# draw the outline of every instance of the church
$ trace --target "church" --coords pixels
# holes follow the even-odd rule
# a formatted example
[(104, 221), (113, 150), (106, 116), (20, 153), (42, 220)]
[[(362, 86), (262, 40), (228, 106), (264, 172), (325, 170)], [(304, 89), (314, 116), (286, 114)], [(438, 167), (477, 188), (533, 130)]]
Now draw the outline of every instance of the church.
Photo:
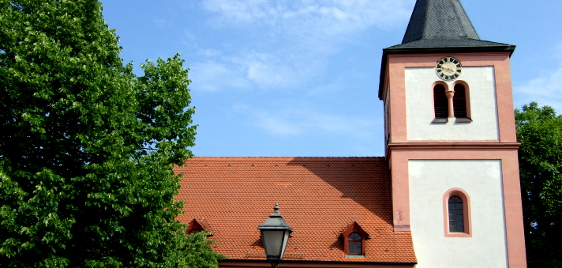
[(175, 168), (175, 172), (183, 175), (177, 199), (187, 202), (179, 221), (189, 225), (187, 232), (207, 231), (215, 251), (229, 257), (220, 262), (220, 267), (269, 267), (258, 226), (266, 220), (275, 207), (292, 230), (280, 267), (392, 267), (396, 268), (483, 267), (526, 267), (526, 263), (518, 161), (518, 144), (516, 137), (510, 71), (510, 58), (515, 49), (513, 45), (481, 40), (459, 0), (417, 0), (401, 44), (383, 49), (378, 96), (384, 104), (386, 156), (378, 157), (198, 157), (187, 160), (184, 166)]

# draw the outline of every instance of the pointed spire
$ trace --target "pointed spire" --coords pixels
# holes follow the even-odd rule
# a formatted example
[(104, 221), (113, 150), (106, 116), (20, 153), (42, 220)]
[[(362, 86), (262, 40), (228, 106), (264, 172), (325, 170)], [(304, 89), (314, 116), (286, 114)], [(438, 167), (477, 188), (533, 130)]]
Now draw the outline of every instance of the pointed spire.
[(382, 95), (387, 65), (388, 55), (393, 54), (447, 53), (497, 52), (507, 52), (511, 55), (515, 49), (514, 45), (482, 40), (479, 37), (469, 18), (459, 0), (417, 0), (413, 11), (405, 34), (402, 43), (383, 49), (383, 54), (381, 64), (381, 68), (379, 90), (379, 98), (382, 99)]
[(459, 0), (417, 0), (413, 11), (405, 34), (401, 44), (387, 48), (387, 50), (405, 50), (428, 49), (434, 50), (438, 49), (452, 49), (469, 48), (483, 50), (488, 50), (494, 48), (493, 50), (513, 51), (515, 47), (511, 45), (488, 41), (481, 40), (478, 35), (468, 16)]
[(402, 44), (423, 39), (469, 39), (480, 40), (478, 35), (459, 0), (418, 0), (415, 6), (403, 40)]

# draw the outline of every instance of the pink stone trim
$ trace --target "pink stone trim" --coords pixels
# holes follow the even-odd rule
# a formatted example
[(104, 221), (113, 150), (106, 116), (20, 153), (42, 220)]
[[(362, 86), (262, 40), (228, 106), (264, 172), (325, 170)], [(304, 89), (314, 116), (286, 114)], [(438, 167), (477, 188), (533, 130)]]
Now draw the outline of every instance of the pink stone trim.
[[(492, 159), (501, 160), (504, 198), (504, 203), (509, 267), (526, 267), (526, 263), (520, 189), (517, 150), (519, 146), (516, 137), (513, 101), (510, 70), (510, 52), (482, 52), (480, 53), (454, 53), (454, 55), (446, 55), (438, 53), (426, 54), (391, 54), (387, 56), (382, 96), (385, 103), (389, 101), (389, 121), (388, 125), (391, 143), (387, 145), (386, 155), (392, 175), (393, 221), (396, 231), (409, 231), (410, 219), (408, 159)], [(435, 62), (444, 56), (453, 56), (461, 61), (464, 67), (490, 66), (494, 68), (494, 79), (495, 85), (499, 135), (499, 139), (494, 141), (409, 141), (407, 135), (405, 68), (428, 67), (435, 67)], [(390, 99), (385, 99), (389, 90)], [(470, 92), (469, 88), (465, 85), (466, 91)], [(466, 100), (470, 100), (469, 94)]]
[[(444, 56), (452, 56), (436, 53), (434, 54), (392, 54), (387, 56), (387, 63), (382, 96), (384, 101), (390, 101), (389, 107), (390, 113), (389, 133), (393, 142), (403, 142), (407, 141), (407, 127), (405, 85), (405, 69), (419, 67), (434, 67), (436, 62)], [(460, 53), (451, 55), (463, 62), (463, 67), (477, 67), (490, 66), (494, 67), (498, 122), (498, 127), (500, 131), (499, 140), (503, 142), (516, 142), (515, 123), (513, 112), (513, 103), (511, 83), (509, 56), (510, 52), (493, 52), (487, 53), (483, 52), (481, 53)], [(390, 91), (390, 99), (386, 100), (387, 91)], [(464, 86), (469, 92), (469, 87)], [(470, 100), (469, 95), (466, 100)]]
[[(518, 152), (517, 154), (518, 143), (507, 143), (507, 146), (502, 148), (501, 143), (496, 143), (497, 148), (486, 149), (483, 143), (476, 148), (462, 147), (451, 151), (452, 144), (436, 148), (431, 148), (426, 145), (420, 146), (414, 150), (408, 150), (407, 146), (390, 149), (388, 155), (389, 163), (392, 167), (391, 171), (393, 180), (392, 182), (393, 204), (395, 231), (411, 231), (405, 228), (395, 228), (398, 226), (405, 227), (410, 225), (409, 183), (408, 160), (421, 159), (447, 160), (478, 159), (488, 159), (501, 160), (502, 176), (502, 181), (504, 196), (504, 203), (508, 260), (510, 268), (519, 267), (526, 267), (526, 262), (524, 232), (523, 228), (521, 198), (519, 179)], [(495, 143), (489, 143), (491, 146)]]
[(448, 106), (448, 117), (450, 118), (454, 118), (455, 116), (454, 114), (453, 99), (455, 91), (451, 89), (447, 89), (445, 93), (447, 98)]
[[(443, 197), (444, 227), (444, 231), (445, 237), (472, 237), (471, 215), (471, 211), (470, 200), (469, 195), (463, 190), (459, 188), (452, 188), (445, 193)], [(463, 202), (463, 208), (464, 232), (449, 232), (449, 222), (448, 201), (451, 196), (457, 196), (461, 198)]]

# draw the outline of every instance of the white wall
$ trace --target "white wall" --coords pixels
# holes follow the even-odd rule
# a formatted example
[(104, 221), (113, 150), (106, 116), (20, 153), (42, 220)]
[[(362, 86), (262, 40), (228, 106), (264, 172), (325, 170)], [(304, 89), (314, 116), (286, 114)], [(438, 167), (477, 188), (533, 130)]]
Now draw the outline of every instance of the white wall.
[[(494, 67), (464, 67), (461, 75), (458, 79), (466, 82), (469, 86), (470, 109), (473, 122), (469, 123), (455, 123), (455, 119), (449, 119), (449, 122), (445, 124), (433, 124), (431, 123), (434, 118), (433, 101), (433, 86), (434, 82), (439, 81), (434, 68), (406, 68), (405, 75), (408, 140), (498, 140), (499, 136), (495, 90), (494, 71)], [(449, 88), (452, 88), (452, 82), (448, 82)]]
[[(418, 263), (417, 268), (462, 268), (507, 267), (507, 259), (502, 187), (501, 178), (501, 160), (410, 160), (408, 164), (409, 168), (411, 230)], [(469, 195), (471, 208), (472, 237), (444, 237), (444, 225), (443, 196), (450, 188), (461, 188)]]

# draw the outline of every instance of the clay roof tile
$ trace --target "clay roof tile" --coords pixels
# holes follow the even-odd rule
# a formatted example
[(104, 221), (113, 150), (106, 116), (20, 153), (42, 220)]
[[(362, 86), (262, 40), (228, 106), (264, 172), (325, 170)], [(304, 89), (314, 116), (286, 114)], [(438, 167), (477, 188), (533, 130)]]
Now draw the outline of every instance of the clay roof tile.
[[(262, 223), (272, 211), (273, 204), (279, 202), (283, 218), (294, 230), (286, 250), (285, 259), (316, 261), (401, 263), (416, 263), (410, 232), (393, 232), (390, 174), (384, 158), (374, 157), (356, 157), (352, 158), (338, 157), (196, 157), (186, 161), (185, 165), (174, 170), (182, 174), (181, 187), (177, 198), (186, 202), (184, 213), (178, 219), (187, 224), (193, 219), (204, 219), (206, 226), (212, 226), (215, 251), (228, 256), (232, 259), (247, 260), (260, 260), (264, 258), (258, 225)], [(366, 241), (365, 258), (348, 258), (344, 256), (343, 240), (339, 237), (342, 229), (356, 221), (370, 236)]]

